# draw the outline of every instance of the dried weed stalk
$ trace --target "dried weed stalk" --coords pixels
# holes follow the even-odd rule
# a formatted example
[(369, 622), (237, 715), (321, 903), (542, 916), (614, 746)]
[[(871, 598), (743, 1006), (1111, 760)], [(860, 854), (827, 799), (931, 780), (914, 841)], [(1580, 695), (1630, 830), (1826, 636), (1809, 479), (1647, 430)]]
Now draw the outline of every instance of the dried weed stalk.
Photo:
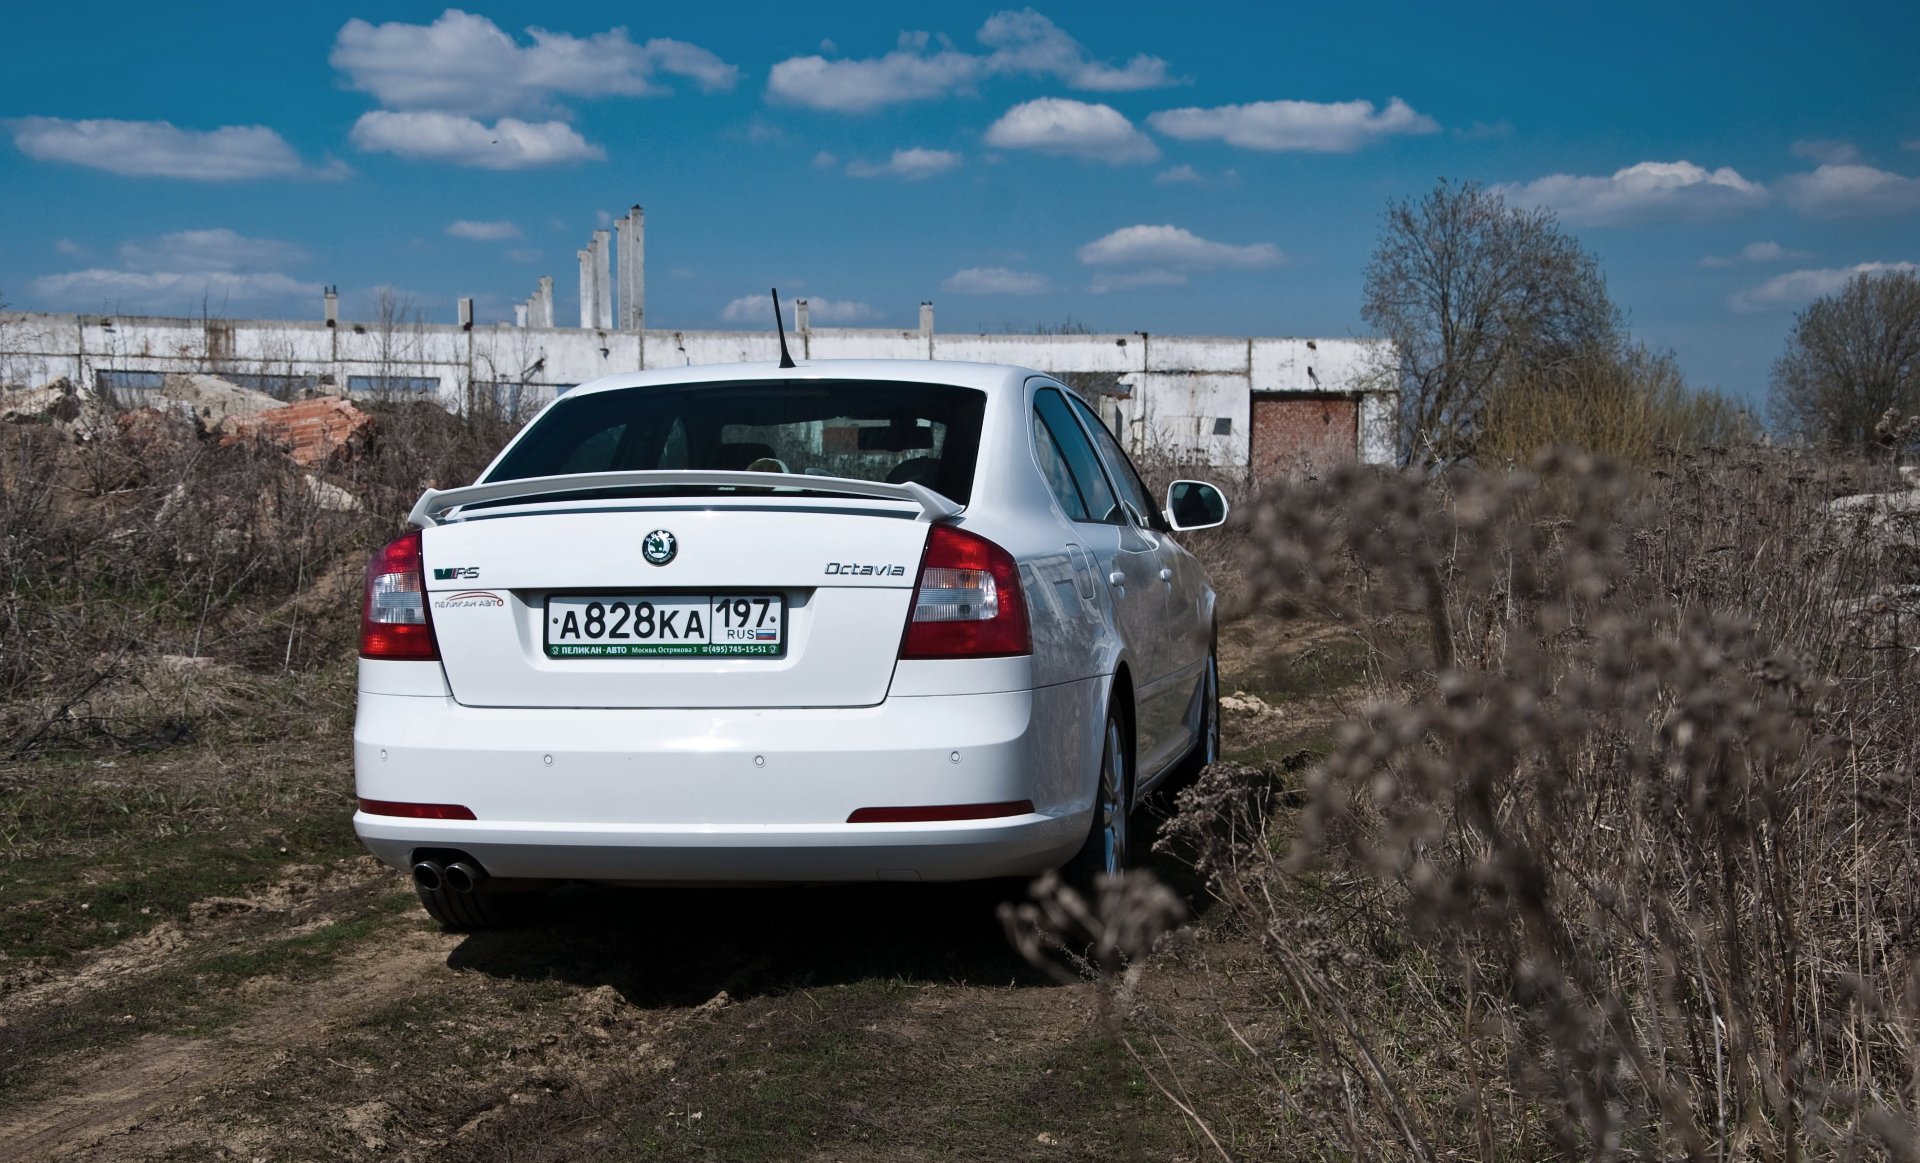
[[(1307, 779), (1301, 812), (1274, 814), (1272, 774), (1220, 764), (1184, 795), (1169, 837), (1191, 849), (1229, 915), (1258, 937), (1295, 1003), (1289, 1030), (1267, 1045), (1246, 1044), (1273, 1110), (1275, 1145), (1303, 1154), (1468, 1152), (1478, 1158), (1911, 1159), (1920, 1133), (1919, 835), (1915, 817), (1920, 705), (1915, 693), (1913, 541), (1870, 528), (1871, 515), (1827, 506), (1863, 484), (1855, 471), (1790, 453), (1707, 455), (1639, 476), (1575, 455), (1547, 455), (1529, 472), (1458, 472), (1441, 481), (1356, 469), (1266, 493), (1250, 516), (1248, 606), (1340, 620), (1369, 641), (1381, 665), (1378, 696)], [(1337, 1079), (1344, 1103), (1301, 1099)], [(1276, 819), (1298, 827), (1292, 844), (1271, 839)]]

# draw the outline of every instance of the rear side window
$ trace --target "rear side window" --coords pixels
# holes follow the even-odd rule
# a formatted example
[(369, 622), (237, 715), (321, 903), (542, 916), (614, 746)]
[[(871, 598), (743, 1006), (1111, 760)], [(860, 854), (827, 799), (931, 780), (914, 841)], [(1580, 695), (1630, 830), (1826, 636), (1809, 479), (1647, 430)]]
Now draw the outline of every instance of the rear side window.
[[(1064, 398), (1057, 391), (1046, 389), (1035, 393), (1036, 449), (1043, 471), (1069, 517), (1074, 520), (1118, 524), (1125, 520), (1102, 471), (1093, 448), (1073, 418)], [(1048, 462), (1049, 452), (1057, 456), (1057, 463), (1051, 467)]]
[[(963, 505), (970, 499), (985, 404), (984, 392), (946, 385), (873, 381), (698, 384), (621, 389), (567, 397), (542, 416), (486, 479), (500, 481), (561, 474), (671, 469), (779, 472), (895, 483), (917, 482)], [(672, 487), (676, 495), (725, 490)]]
[(1124, 499), (1133, 505), (1145, 523), (1163, 532), (1169, 531), (1159, 507), (1117, 440), (1100, 419), (1082, 402), (1075, 400), (1072, 407), (1092, 434), (1111, 473), (1116, 487)]
[(1036, 410), (1034, 414), (1033, 433), (1036, 456), (1044, 477), (1066, 515), (1072, 520), (1083, 522), (1089, 520), (1086, 504), (1057, 443)]

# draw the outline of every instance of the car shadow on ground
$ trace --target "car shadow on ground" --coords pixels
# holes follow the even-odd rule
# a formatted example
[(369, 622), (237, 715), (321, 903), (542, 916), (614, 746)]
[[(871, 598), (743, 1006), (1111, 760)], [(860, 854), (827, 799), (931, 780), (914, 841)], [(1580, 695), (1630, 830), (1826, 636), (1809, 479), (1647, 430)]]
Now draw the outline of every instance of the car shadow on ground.
[(751, 888), (623, 888), (571, 884), (548, 894), (538, 921), (520, 928), (468, 935), (449, 957), (448, 966), (522, 980), (557, 980), (588, 987), (611, 985), (630, 1003), (643, 1008), (694, 1006), (725, 990), (732, 998), (875, 979), (911, 979), (993, 985), (1044, 984), (1047, 980), (1010, 948), (996, 914), (997, 904), (1025, 892), (1021, 881), (954, 885), (873, 885)]
[[(733, 999), (805, 988), (877, 980), (913, 980), (988, 987), (1053, 987), (1057, 980), (1026, 961), (1010, 944), (997, 912), (1001, 902), (1025, 900), (1031, 881), (1004, 880), (957, 884), (891, 884), (734, 888), (622, 888), (576, 883), (549, 893), (537, 919), (524, 927), (467, 935), (449, 956), (448, 966), (518, 980), (557, 980), (585, 987), (612, 986), (632, 1005), (647, 1008), (695, 1006), (724, 991)], [(1189, 870), (1165, 855), (1153, 855), (1148, 865), (1187, 899), (1191, 912), (1203, 912), (1207, 899)], [(1137, 819), (1143, 846), (1152, 840), (1155, 813), (1144, 810)]]

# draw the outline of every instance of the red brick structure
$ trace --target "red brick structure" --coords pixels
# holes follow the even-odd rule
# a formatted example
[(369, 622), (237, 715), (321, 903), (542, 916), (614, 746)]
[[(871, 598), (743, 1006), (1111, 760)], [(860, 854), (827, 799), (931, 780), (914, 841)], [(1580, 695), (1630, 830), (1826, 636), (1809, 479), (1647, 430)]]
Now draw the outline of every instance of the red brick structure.
[(1255, 480), (1318, 474), (1338, 465), (1358, 460), (1359, 405), (1355, 397), (1330, 394), (1260, 394), (1252, 397), (1250, 467)]
[(373, 419), (346, 400), (334, 396), (294, 402), (247, 418), (230, 421), (231, 439), (248, 437), (256, 434), (286, 450), (291, 459), (306, 467), (316, 467), (336, 458), (347, 458), (364, 449), (372, 434)]

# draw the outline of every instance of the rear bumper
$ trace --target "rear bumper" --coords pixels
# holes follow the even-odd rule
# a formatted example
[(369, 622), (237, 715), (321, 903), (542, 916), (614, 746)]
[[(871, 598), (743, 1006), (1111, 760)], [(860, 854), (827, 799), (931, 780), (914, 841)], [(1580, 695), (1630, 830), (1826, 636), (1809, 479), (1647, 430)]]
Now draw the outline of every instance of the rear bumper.
[(355, 829), (368, 849), (387, 864), (405, 868), (412, 851), (424, 848), (458, 849), (473, 857), (494, 876), (505, 878), (578, 879), (622, 883), (771, 883), (906, 880), (948, 881), (1031, 875), (1063, 863), (1079, 845), (1087, 827), (1069, 818), (1037, 814), (960, 823), (706, 828), (646, 826), (609, 827), (516, 822), (411, 820), (355, 813)]
[[(358, 795), (369, 800), (463, 805), (478, 818), (470, 821), (355, 814), (356, 833), (380, 860), (404, 868), (417, 848), (460, 849), (497, 877), (642, 882), (739, 882), (957, 880), (1033, 874), (1062, 864), (1078, 848), (1090, 824), (1091, 794), (1074, 728), (1092, 683), (1030, 691), (893, 698), (866, 708), (731, 710), (605, 710), (468, 708), (443, 697), (360, 692), (354, 744)], [(1036, 807), (1021, 815), (932, 823), (846, 823), (858, 808), (1022, 802)]]

